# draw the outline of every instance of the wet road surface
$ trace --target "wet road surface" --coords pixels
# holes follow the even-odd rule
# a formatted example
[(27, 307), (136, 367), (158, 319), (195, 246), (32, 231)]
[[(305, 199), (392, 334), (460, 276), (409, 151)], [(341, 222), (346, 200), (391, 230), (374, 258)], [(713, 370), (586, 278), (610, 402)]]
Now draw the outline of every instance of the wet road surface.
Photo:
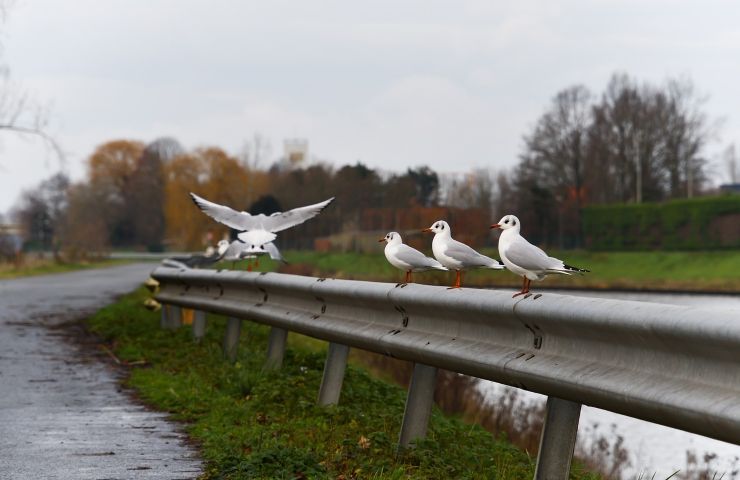
[(177, 425), (167, 422), (166, 415), (151, 411), (134, 403), (128, 394), (120, 390), (116, 371), (108, 366), (80, 355), (80, 349), (63, 337), (71, 335), (69, 328), (60, 326), (90, 314), (143, 282), (155, 265), (151, 263), (0, 281), (0, 478), (7, 479), (185, 479), (197, 477), (201, 471), (201, 463), (192, 447), (188, 446)]

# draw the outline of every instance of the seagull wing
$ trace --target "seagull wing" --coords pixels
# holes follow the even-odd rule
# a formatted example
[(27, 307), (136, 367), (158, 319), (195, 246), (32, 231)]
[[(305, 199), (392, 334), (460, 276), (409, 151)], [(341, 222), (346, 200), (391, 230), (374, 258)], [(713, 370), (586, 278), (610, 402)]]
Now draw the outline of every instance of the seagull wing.
[(280, 261), (286, 263), (275, 244), (271, 242), (267, 242), (269, 243), (264, 244), (265, 249), (269, 255), (272, 260)]
[(504, 253), (509, 261), (523, 269), (535, 272), (553, 270), (560, 270), (564, 268), (563, 262), (553, 257), (549, 257), (544, 251), (529, 242), (521, 236), (516, 236)]
[(497, 268), (503, 268), (500, 263), (496, 260), (481, 254), (465, 244), (453, 239), (449, 242), (445, 254), (460, 261), (465, 265), (470, 266), (481, 266)]
[(334, 196), (327, 200), (312, 205), (296, 208), (285, 212), (275, 213), (270, 216), (260, 215), (253, 218), (259, 218), (260, 227), (270, 232), (278, 232), (302, 223), (316, 216), (334, 200)]
[(395, 255), (397, 259), (415, 268), (426, 269), (431, 269), (448, 270), (436, 260), (426, 256), (421, 252), (405, 244), (401, 244), (398, 248)]
[(246, 212), (239, 212), (227, 206), (220, 205), (209, 201), (191, 192), (190, 195), (194, 203), (206, 214), (218, 222), (223, 224), (231, 228), (242, 231), (254, 229), (259, 227), (258, 219)]

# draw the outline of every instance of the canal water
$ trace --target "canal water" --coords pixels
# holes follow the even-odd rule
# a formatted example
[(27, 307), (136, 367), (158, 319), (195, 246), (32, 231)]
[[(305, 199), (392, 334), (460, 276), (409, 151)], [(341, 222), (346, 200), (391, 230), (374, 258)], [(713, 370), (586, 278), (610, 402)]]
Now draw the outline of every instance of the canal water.
[[(710, 471), (709, 480), (717, 472), (715, 479), (731, 480), (740, 478), (740, 446), (723, 442), (584, 405), (581, 414), (578, 436), (580, 448), (588, 452), (599, 437), (603, 437), (611, 447), (622, 438), (622, 446), (627, 452), (630, 466), (622, 471), (622, 479), (628, 479), (665, 479), (678, 470), (682, 473), (697, 469)], [(688, 294), (630, 292), (565, 290), (546, 290), (550, 292), (567, 295), (639, 301), (737, 311), (740, 322), (740, 295)], [(512, 388), (485, 381), (481, 388), (492, 401)], [(528, 402), (543, 402), (547, 399), (541, 395), (520, 390), (520, 394), (525, 394)], [(696, 472), (687, 478), (701, 478)], [(689, 464), (691, 456), (696, 462)]]

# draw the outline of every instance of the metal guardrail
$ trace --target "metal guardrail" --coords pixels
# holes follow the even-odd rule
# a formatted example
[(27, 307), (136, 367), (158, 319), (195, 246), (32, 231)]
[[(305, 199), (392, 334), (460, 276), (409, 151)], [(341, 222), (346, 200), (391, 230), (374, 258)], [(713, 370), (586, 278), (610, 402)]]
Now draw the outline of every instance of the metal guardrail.
[(473, 289), (449, 290), (443, 287), (414, 284), (400, 286), (384, 283), (314, 278), (286, 274), (158, 268), (152, 274), (162, 288), (155, 298), (165, 304), (231, 316), (223, 348), (233, 358), (241, 318), (273, 326), (267, 363), (279, 367), (288, 330), (331, 342), (319, 398), (321, 404), (337, 403), (349, 346), (415, 362), (400, 439), (401, 447), (426, 434), (437, 367), (544, 394), (549, 397), (535, 478), (567, 478), (574, 447), (581, 403), (730, 442), (740, 443), (740, 311), (725, 311), (627, 301), (574, 297), (547, 293), (512, 300), (510, 292)]

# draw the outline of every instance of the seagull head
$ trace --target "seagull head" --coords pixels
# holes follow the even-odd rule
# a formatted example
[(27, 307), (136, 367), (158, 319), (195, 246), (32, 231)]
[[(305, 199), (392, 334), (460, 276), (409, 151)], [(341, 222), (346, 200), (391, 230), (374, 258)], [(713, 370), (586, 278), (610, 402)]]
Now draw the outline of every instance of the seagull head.
[(388, 232), (390, 233), (386, 234), (383, 238), (379, 239), (379, 242), (386, 242), (389, 244), (398, 244), (402, 242), (402, 239), (399, 233), (395, 232)]
[(219, 255), (223, 255), (229, 246), (231, 244), (226, 240), (220, 240), (217, 244), (217, 251)]
[(437, 234), (445, 234), (449, 236), (451, 235), (451, 231), (449, 226), (447, 222), (442, 220), (437, 220), (439, 221), (434, 222), (432, 226), (422, 230), (424, 232), (429, 232)]
[(520, 228), (520, 224), (519, 220), (516, 216), (512, 215), (506, 215), (496, 224), (491, 225), (491, 229), (497, 228), (503, 230), (514, 229), (518, 232)]

